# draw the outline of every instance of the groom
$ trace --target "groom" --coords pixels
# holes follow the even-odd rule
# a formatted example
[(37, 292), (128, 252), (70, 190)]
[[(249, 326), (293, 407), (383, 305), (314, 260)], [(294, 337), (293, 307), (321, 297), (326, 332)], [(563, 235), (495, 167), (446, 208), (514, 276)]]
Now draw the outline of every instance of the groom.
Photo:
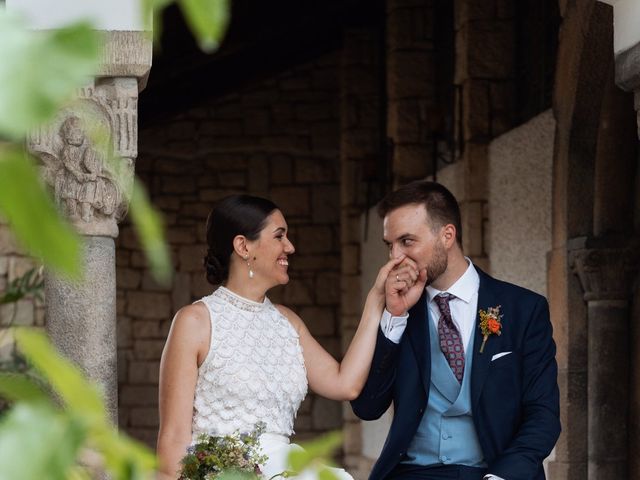
[(382, 319), (372, 366), (367, 382), (360, 396), (352, 402), (353, 411), (364, 420), (376, 420), (393, 404), (394, 417), (384, 448), (370, 475), (371, 480), (388, 479), (541, 480), (545, 478), (542, 462), (552, 449), (560, 433), (557, 364), (547, 301), (544, 297), (514, 285), (494, 279), (476, 267), (462, 252), (462, 233), (459, 207), (455, 198), (444, 186), (433, 182), (419, 181), (404, 186), (388, 195), (378, 206), (384, 224), (384, 239), (391, 257), (406, 256), (401, 266), (390, 274), (386, 284), (386, 310)]

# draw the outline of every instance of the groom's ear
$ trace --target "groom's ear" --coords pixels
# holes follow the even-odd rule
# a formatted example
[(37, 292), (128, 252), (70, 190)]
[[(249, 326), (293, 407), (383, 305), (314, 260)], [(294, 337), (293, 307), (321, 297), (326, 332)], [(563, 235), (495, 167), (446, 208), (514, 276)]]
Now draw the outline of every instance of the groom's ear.
[(456, 242), (456, 227), (452, 224), (447, 224), (442, 227), (442, 232), (441, 230), (444, 245), (447, 249), (451, 248)]

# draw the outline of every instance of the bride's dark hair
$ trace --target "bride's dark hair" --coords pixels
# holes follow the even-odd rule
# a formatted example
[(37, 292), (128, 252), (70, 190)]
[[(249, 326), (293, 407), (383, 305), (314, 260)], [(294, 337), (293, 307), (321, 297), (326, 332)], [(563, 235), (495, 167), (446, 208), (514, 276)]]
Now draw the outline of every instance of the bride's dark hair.
[(249, 240), (257, 239), (266, 222), (267, 217), (278, 208), (272, 201), (263, 198), (247, 195), (232, 195), (221, 199), (210, 213), (207, 220), (206, 231), (208, 250), (204, 258), (207, 281), (215, 285), (222, 283), (228, 279), (230, 262), (233, 251), (233, 239), (238, 235), (243, 235)]

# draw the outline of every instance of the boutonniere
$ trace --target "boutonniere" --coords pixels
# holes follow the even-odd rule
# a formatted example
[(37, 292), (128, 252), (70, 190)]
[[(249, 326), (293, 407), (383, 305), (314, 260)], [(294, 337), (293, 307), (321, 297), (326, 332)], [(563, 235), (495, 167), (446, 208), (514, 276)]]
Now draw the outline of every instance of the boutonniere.
[(503, 315), (500, 312), (501, 305), (494, 307), (490, 307), (486, 310), (479, 310), (480, 320), (480, 328), (483, 335), (483, 340), (480, 348), (479, 353), (483, 353), (485, 345), (490, 335), (501, 335), (502, 324), (501, 321)]

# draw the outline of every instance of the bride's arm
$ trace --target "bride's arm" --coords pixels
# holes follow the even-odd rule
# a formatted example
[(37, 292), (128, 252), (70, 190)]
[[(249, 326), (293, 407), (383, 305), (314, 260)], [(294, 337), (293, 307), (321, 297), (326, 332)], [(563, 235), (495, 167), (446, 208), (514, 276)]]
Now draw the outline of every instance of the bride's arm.
[[(279, 306), (282, 312), (291, 322), (299, 333), (310, 388), (317, 393), (327, 398), (335, 400), (353, 400), (358, 396), (366, 381), (369, 371), (375, 347), (379, 325), (385, 303), (385, 285), (390, 272), (403, 261), (404, 257), (393, 259), (382, 267), (371, 290), (368, 294), (359, 325), (343, 359), (339, 364), (313, 337), (300, 318), (288, 308)], [(407, 265), (401, 267), (405, 278), (409, 278), (415, 281), (417, 274), (414, 267)]]
[(206, 306), (198, 303), (180, 309), (175, 316), (164, 348), (160, 365), (159, 396), (159, 409), (160, 425), (157, 444), (157, 453), (159, 461), (158, 479), (175, 480), (178, 476), (180, 461), (184, 456), (191, 441), (192, 432), (191, 428), (194, 396), (199, 364), (205, 357), (209, 347), (210, 325)]

